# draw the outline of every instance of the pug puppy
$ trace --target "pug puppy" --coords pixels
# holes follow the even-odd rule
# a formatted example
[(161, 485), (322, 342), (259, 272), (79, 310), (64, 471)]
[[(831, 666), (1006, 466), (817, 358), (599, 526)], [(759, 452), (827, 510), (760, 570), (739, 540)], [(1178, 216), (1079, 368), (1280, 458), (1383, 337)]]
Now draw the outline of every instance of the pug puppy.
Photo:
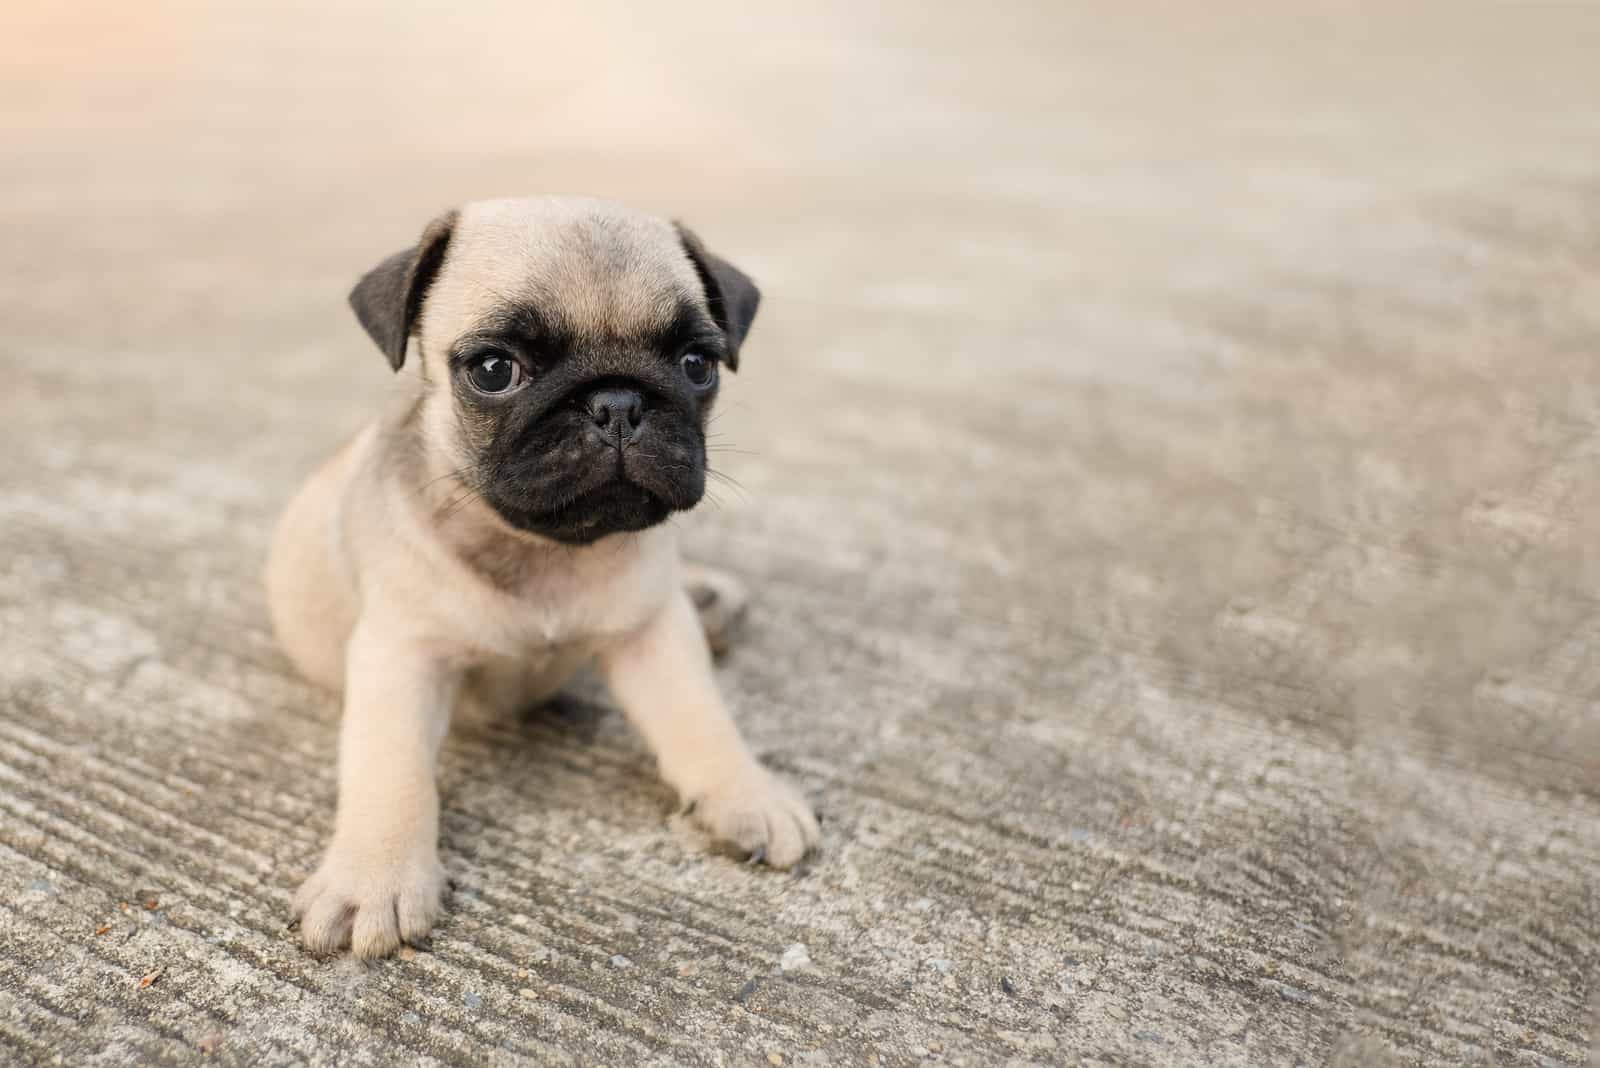
[(455, 708), (519, 709), (550, 696), (581, 666), (592, 663), (656, 757), (662, 775), (709, 833), (780, 869), (793, 865), (819, 840), (818, 824), (804, 797), (757, 762), (738, 732), (714, 680), (705, 625), (719, 641), (743, 602), (741, 587), (726, 576), (681, 564), (675, 530), (663, 521), (702, 499), (707, 469), (705, 431), (723, 370), (734, 371), (760, 299), (753, 281), (673, 223), (591, 199), (545, 198), (474, 202), (430, 222), (414, 247), (390, 256), (361, 279), (349, 297), (357, 318), (397, 372), (411, 354), (419, 373), (398, 409), (364, 430), (322, 466), (291, 501), (275, 534), (266, 573), (270, 612), (282, 648), (307, 678), (343, 693), (336, 818), (326, 855), (294, 899), (305, 945), (375, 958), (425, 936), (440, 914), (445, 879), (438, 855), (437, 753)]

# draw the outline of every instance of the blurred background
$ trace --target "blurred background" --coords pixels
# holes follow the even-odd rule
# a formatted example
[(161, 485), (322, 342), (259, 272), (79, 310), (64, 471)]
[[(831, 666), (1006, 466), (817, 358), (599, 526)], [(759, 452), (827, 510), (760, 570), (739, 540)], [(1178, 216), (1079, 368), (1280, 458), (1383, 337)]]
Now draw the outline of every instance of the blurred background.
[[(479, 1061), (490, 1055), (646, 1060), (802, 1058), (1262, 1063), (1582, 1063), (1591, 1048), (1600, 866), (1600, 6), (1582, 3), (860, 4), (38, 4), (0, 13), (0, 913), (0, 1037), (24, 1062), (62, 1050), (174, 1059), (218, 1039), (237, 1058)], [(377, 411), (392, 376), (344, 306), (352, 282), (451, 204), (538, 192), (591, 192), (682, 219), (761, 283), (766, 301), (718, 419), (729, 486), (685, 524), (690, 551), (739, 571), (758, 592), (750, 630), (722, 676), (758, 749), (803, 782), (830, 817), (824, 854), (797, 880), (754, 879), (666, 828), (644, 750), (604, 708), (456, 739), (446, 753), (445, 859), (459, 886), (434, 954), (361, 972), (304, 959), (280, 925), (330, 820), (336, 702), (293, 679), (268, 630), (257, 577), (273, 519), (300, 477)], [(818, 963), (803, 976), (773, 970), (794, 941)], [(130, 918), (116, 906), (146, 888), (165, 904)], [(154, 960), (168, 978), (137, 992)]]

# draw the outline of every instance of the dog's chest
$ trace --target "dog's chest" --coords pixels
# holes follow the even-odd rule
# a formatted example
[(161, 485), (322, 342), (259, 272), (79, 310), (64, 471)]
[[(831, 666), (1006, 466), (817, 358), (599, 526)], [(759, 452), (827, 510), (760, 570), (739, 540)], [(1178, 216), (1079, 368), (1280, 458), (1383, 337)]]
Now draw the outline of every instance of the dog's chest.
[(557, 657), (602, 644), (607, 638), (634, 630), (658, 611), (674, 585), (676, 555), (667, 539), (646, 533), (579, 548), (555, 547), (536, 552), (514, 551), (493, 545), (466, 558), (483, 596), (476, 609), (480, 634), (494, 633), (499, 649), (530, 659)]

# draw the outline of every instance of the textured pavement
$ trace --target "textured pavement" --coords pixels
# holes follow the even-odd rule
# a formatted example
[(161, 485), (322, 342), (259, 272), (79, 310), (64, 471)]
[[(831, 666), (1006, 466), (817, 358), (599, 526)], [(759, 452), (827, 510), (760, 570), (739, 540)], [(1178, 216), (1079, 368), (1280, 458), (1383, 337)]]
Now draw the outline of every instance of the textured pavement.
[[(0, 1063), (455, 1064), (1583, 1064), (1592, 1053), (1600, 924), (1600, 5), (985, 5), (633, 6), (325, 10), (323, 5), (46, 5), (25, 0), (0, 43)], [(456, 885), (430, 951), (370, 966), (307, 957), (284, 922), (331, 825), (337, 702), (295, 679), (271, 639), (258, 577), (272, 521), (300, 477), (377, 409), (390, 375), (343, 305), (352, 280), (452, 202), (537, 190), (599, 193), (681, 217), (762, 283), (768, 297), (716, 423), (727, 485), (683, 526), (692, 553), (736, 570), (756, 591), (750, 627), (719, 673), (754, 746), (804, 785), (826, 815), (824, 851), (794, 876), (751, 869), (716, 853), (676, 817), (642, 747), (591, 684), (521, 724), (458, 731), (443, 755), (443, 859)]]

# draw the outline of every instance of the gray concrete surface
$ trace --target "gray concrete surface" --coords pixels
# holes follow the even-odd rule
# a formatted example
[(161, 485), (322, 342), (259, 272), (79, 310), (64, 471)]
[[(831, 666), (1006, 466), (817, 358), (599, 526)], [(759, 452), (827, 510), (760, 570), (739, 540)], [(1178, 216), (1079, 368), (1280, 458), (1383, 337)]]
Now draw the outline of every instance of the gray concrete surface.
[[(0, 1063), (655, 1063), (1581, 1064), (1592, 1052), (1600, 870), (1600, 11), (1594, 4), (1028, 5), (622, 6), (326, 10), (324, 5), (21, 5), (0, 50)], [(798, 876), (772, 875), (714, 855), (673, 817), (640, 744), (591, 690), (517, 725), (459, 733), (445, 752), (444, 858), (458, 885), (431, 951), (369, 967), (309, 959), (284, 927), (290, 893), (330, 828), (336, 703), (294, 679), (270, 639), (257, 578), (270, 524), (297, 478), (374, 410), (388, 373), (343, 307), (352, 278), (455, 200), (536, 190), (596, 192), (681, 216), (762, 280), (769, 298), (718, 425), (733, 486), (684, 524), (693, 549), (746, 575), (759, 593), (750, 631), (721, 674), (758, 749), (805, 784), (827, 815), (825, 851)], [(779, 961), (798, 942), (812, 964), (785, 972)]]

